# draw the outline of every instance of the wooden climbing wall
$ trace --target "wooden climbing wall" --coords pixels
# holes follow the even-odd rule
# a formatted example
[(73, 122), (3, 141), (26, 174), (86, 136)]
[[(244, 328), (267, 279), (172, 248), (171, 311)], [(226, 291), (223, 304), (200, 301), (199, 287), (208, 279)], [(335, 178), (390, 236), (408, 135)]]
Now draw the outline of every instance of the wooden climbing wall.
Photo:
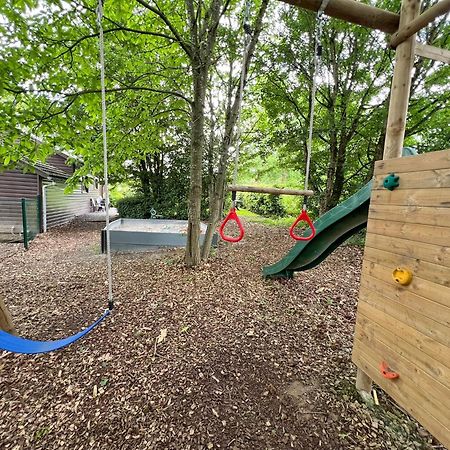
[[(370, 205), (352, 358), (355, 364), (369, 376), (401, 406), (420, 422), (425, 428), (450, 449), (450, 150), (420, 155), (376, 162), (374, 185)], [(409, 269), (413, 275), (412, 282), (404, 287), (393, 280), (392, 271), (398, 267)], [(392, 191), (383, 188), (383, 179), (391, 173), (399, 175), (399, 187)], [(394, 372), (398, 372), (399, 379), (386, 379), (381, 373), (380, 364), (384, 360)]]

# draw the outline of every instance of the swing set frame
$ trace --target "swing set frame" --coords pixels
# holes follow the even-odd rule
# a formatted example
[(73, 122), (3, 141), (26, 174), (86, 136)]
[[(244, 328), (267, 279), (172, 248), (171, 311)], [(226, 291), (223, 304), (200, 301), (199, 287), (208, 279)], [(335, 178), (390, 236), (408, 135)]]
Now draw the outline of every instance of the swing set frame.
[[(394, 69), (391, 85), (389, 107), (383, 156), (383, 160), (400, 158), (402, 154), (410, 94), (411, 76), (415, 55), (445, 63), (450, 65), (450, 50), (440, 48), (424, 43), (416, 42), (416, 33), (425, 27), (438, 17), (450, 12), (450, 0), (441, 0), (422, 12), (420, 0), (402, 0), (400, 15), (354, 0), (330, 0), (325, 12), (328, 16), (344, 20), (351, 23), (382, 31), (391, 35), (389, 46), (396, 50)], [(372, 379), (358, 366), (356, 380), (356, 388), (364, 399), (371, 400)], [(313, 11), (318, 11), (322, 0), (279, 0), (295, 6)]]

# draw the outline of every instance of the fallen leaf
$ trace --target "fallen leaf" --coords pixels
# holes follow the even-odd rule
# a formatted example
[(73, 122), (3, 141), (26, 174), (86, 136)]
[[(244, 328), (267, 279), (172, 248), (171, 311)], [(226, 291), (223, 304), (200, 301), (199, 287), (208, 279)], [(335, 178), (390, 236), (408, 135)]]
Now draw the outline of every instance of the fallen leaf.
[(163, 328), (165, 329), (161, 329), (160, 333), (156, 340), (157, 343), (159, 344), (163, 342), (166, 339), (167, 335), (167, 328)]

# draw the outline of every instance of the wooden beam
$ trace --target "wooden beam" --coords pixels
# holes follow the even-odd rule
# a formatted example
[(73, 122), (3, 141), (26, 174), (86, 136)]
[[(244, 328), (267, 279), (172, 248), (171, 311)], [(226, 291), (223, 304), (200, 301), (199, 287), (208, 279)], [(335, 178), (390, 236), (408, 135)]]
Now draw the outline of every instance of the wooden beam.
[(13, 323), (11, 315), (2, 297), (0, 297), (0, 330), (2, 330), (8, 333), (12, 334), (16, 334), (16, 331), (14, 326)]
[(266, 194), (283, 195), (309, 196), (313, 196), (313, 191), (309, 190), (298, 190), (279, 188), (260, 187), (254, 186), (249, 186), (229, 185), (227, 187), (227, 191), (243, 192), (262, 193)]
[(374, 403), (371, 395), (372, 385), (372, 380), (363, 370), (358, 367), (357, 371), (356, 380), (356, 388), (361, 397), (365, 402), (369, 404)]
[(390, 42), (391, 48), (396, 48), (401, 43), (426, 26), (438, 17), (447, 13), (450, 11), (450, 0), (441, 0), (429, 8), (420, 15), (406, 25), (400, 27), (398, 31), (392, 35)]
[(439, 61), (450, 65), (450, 50), (440, 48), (429, 45), (416, 43), (415, 54), (418, 56)]
[[(399, 15), (379, 8), (374, 7), (358, 1), (352, 0), (330, 0), (325, 10), (325, 14), (329, 16), (359, 25), (374, 29), (377, 29), (390, 34), (396, 32), (399, 28)], [(316, 12), (319, 10), (322, 0), (281, 0), (283, 2)]]
[[(403, 146), (410, 92), (411, 80), (411, 74), (414, 60), (415, 44), (415, 34), (397, 46), (394, 71), (391, 86), (391, 92), (388, 116), (385, 142), (383, 159), (388, 159), (401, 157)], [(402, 4), (400, 18), (400, 29), (407, 26), (410, 23), (418, 16), (420, 9), (420, 0), (402, 0)]]

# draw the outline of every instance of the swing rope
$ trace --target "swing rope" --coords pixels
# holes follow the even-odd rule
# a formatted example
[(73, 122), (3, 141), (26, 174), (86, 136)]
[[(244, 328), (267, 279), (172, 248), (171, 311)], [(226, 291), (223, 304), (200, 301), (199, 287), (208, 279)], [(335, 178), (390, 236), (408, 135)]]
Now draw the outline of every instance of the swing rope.
[(104, 56), (104, 41), (102, 23), (103, 13), (102, 0), (99, 0), (97, 11), (97, 22), (99, 29), (99, 42), (101, 81), (102, 107), (102, 125), (103, 147), (104, 171), (105, 204), (106, 220), (107, 250), (108, 290), (108, 307), (98, 319), (86, 328), (78, 333), (58, 340), (40, 341), (22, 338), (0, 330), (0, 350), (16, 353), (25, 354), (37, 354), (50, 352), (61, 349), (77, 341), (85, 336), (109, 316), (114, 305), (112, 287), (112, 270), (109, 229), (109, 196), (108, 173), (107, 139), (106, 128), (106, 110)]
[[(317, 88), (317, 76), (320, 66), (320, 59), (322, 52), (321, 39), (323, 27), (323, 14), (328, 4), (329, 0), (322, 0), (321, 4), (317, 13), (316, 20), (316, 24), (314, 38), (314, 49), (313, 68), (311, 94), (311, 100), (309, 122), (308, 137), (306, 145), (307, 147), (307, 153), (305, 173), (304, 190), (308, 190), (313, 141), (314, 120), (315, 112), (315, 103)], [(307, 241), (313, 239), (316, 233), (314, 225), (307, 212), (307, 197), (305, 196), (301, 213), (290, 227), (289, 232), (292, 238), (299, 241)], [(312, 232), (307, 236), (299, 235), (296, 234), (295, 229), (299, 222), (306, 222)]]
[[(252, 36), (252, 31), (249, 23), (250, 9), (250, 0), (248, 0), (245, 4), (243, 27), (244, 31), (244, 40), (243, 45), (244, 49), (242, 61), (242, 66), (239, 83), (238, 94), (239, 101), (236, 120), (236, 130), (234, 138), (236, 145), (234, 160), (233, 181), (233, 185), (235, 185), (237, 181), (241, 139), (241, 133), (240, 120), (242, 108), (243, 98), (247, 60), (249, 55), (249, 47)], [(237, 195), (236, 191), (232, 191), (232, 204), (229, 212), (223, 221), (219, 229), (219, 234), (224, 241), (236, 243), (240, 241), (244, 237), (245, 231), (236, 211), (236, 199)], [(239, 235), (235, 237), (226, 235), (224, 229), (227, 224), (232, 221), (235, 221), (239, 231)]]
[(102, 116), (102, 129), (103, 151), (104, 173), (105, 214), (106, 216), (106, 250), (107, 268), (108, 290), (108, 309), (112, 310), (114, 306), (112, 285), (113, 287), (112, 272), (111, 250), (110, 239), (110, 218), (109, 195), (108, 170), (108, 157), (107, 134), (106, 100), (105, 75), (104, 44), (104, 36), (102, 23), (103, 15), (103, 7), (102, 0), (99, 0), (97, 10), (97, 23), (99, 31), (99, 43), (100, 65), (101, 96)]
[[(317, 89), (317, 76), (320, 66), (320, 59), (322, 52), (321, 40), (323, 28), (323, 14), (330, 0), (323, 0), (317, 13), (315, 35), (313, 67), (313, 72), (311, 94), (311, 100), (308, 135), (307, 146), (307, 157), (305, 173), (304, 189), (308, 190), (310, 171), (310, 166), (312, 151), (313, 137), (315, 106), (315, 101)], [(307, 197), (305, 197), (304, 204), (305, 206), (307, 202)]]
[(242, 67), (239, 86), (239, 107), (237, 112), (235, 140), (236, 144), (236, 148), (234, 162), (234, 169), (233, 173), (232, 184), (236, 186), (237, 180), (241, 141), (241, 127), (240, 122), (243, 100), (245, 76), (245, 67), (247, 63), (249, 52), (249, 47), (252, 35), (252, 31), (249, 23), (250, 11), (250, 0), (245, 3), (244, 22), (243, 21), (244, 36), (244, 50), (242, 62)]

